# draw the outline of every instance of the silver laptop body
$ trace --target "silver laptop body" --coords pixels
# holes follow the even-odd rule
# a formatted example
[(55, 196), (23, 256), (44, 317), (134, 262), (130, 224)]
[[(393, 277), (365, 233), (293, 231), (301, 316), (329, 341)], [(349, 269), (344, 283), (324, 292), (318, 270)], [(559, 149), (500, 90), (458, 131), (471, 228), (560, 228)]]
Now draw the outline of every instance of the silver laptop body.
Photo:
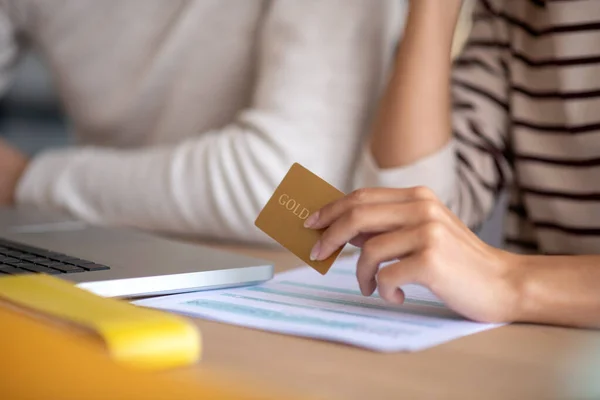
[(81, 287), (104, 297), (134, 297), (249, 285), (272, 279), (274, 266), (270, 262), (214, 249), (204, 246), (189, 244), (131, 230), (106, 228), (91, 226), (56, 212), (22, 207), (17, 208), (0, 208), (0, 239), (35, 247), (108, 266), (107, 270), (60, 274), (55, 276), (74, 282)]

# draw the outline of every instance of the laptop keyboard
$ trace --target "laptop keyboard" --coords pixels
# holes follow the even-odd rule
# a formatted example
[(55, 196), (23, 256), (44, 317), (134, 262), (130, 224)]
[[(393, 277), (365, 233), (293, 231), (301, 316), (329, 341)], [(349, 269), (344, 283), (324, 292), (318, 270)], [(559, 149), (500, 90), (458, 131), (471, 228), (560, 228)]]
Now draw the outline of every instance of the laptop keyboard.
[(107, 266), (69, 256), (59, 253), (48, 251), (38, 248), (16, 243), (0, 238), (0, 276), (5, 274), (9, 275), (35, 273), (44, 273), (52, 275), (104, 270), (111, 269)]

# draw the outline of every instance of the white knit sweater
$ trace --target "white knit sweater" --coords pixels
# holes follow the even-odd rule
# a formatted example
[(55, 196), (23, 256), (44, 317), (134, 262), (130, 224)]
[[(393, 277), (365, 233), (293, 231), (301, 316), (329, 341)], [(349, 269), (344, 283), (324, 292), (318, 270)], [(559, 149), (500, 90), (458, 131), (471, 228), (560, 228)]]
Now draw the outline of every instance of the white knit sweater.
[(0, 0), (0, 82), (8, 83), (10, 69), (22, 46), (29, 43), (41, 51), (55, 78), (56, 84), (79, 145), (71, 149), (46, 151), (33, 159), (18, 188), (18, 202), (62, 208), (85, 220), (99, 224), (127, 226), (158, 231), (257, 242), (269, 240), (252, 225), (257, 214), (293, 162), (299, 162), (344, 191), (351, 190), (355, 165), (403, 20), (405, 2), (393, 0), (61, 0)]

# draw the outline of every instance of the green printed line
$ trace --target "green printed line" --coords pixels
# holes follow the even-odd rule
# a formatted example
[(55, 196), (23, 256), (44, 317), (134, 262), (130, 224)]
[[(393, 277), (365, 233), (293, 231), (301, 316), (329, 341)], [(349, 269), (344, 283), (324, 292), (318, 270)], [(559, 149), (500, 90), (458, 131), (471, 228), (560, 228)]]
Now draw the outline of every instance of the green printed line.
[[(240, 295), (229, 293), (221, 293), (222, 296), (238, 298), (247, 300), (251, 300), (270, 304), (274, 304), (287, 306), (310, 310), (334, 313), (337, 314), (346, 315), (383, 321), (387, 321), (395, 323), (406, 323), (410, 324), (410, 322), (401, 321), (395, 318), (382, 317), (371, 315), (342, 311), (329, 309), (310, 306), (267, 299), (249, 296)], [(407, 330), (406, 333), (409, 334), (416, 334), (416, 332)]]
[(277, 282), (280, 284), (311, 289), (321, 290), (338, 293), (356, 295), (362, 296), (361, 292), (357, 290), (345, 289), (328, 286), (319, 285), (297, 282), (284, 280)]
[[(319, 290), (321, 290), (338, 293), (355, 295), (362, 296), (361, 292), (356, 290), (345, 289), (328, 286), (310, 284), (290, 281), (285, 280), (278, 282), (281, 284)], [(415, 304), (436, 307), (441, 307), (446, 308), (443, 304), (439, 302), (419, 299), (406, 298), (404, 303), (411, 304)], [(371, 296), (375, 298), (380, 298), (380, 296), (376, 293)]]
[(200, 299), (186, 302), (184, 304), (205, 308), (218, 311), (227, 312), (248, 317), (252, 317), (279, 322), (286, 322), (307, 325), (314, 325), (348, 331), (358, 331), (371, 334), (376, 334), (395, 338), (399, 336), (406, 336), (405, 331), (397, 329), (375, 328), (361, 324), (330, 320), (314, 317), (288, 314), (277, 311), (212, 300)]
[[(393, 309), (388, 307), (370, 304), (337, 299), (306, 294), (301, 293), (287, 292), (260, 286), (246, 288), (246, 290), (259, 292), (279, 295), (289, 297), (323, 302), (357, 307), (360, 308), (382, 310), (402, 314), (411, 314), (421, 316), (429, 316), (410, 310), (405, 310)], [(404, 321), (408, 324), (437, 328), (441, 326), (439, 323), (422, 321)]]

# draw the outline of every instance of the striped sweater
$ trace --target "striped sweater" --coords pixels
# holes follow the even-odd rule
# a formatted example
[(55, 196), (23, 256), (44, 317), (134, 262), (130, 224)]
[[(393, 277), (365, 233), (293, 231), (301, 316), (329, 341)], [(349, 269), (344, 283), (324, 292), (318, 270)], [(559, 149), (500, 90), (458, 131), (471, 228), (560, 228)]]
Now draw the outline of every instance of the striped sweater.
[(366, 153), (366, 184), (384, 186), (409, 186), (420, 184), (430, 186), (447, 205), (470, 227), (475, 228), (485, 220), (502, 192), (508, 190), (510, 201), (504, 227), (505, 245), (509, 250), (523, 253), (562, 254), (600, 254), (600, 0), (480, 0), (475, 7), (471, 33), (462, 52), (455, 60), (452, 78), (454, 139), (446, 148), (413, 165), (390, 170), (378, 170), (370, 155)]

